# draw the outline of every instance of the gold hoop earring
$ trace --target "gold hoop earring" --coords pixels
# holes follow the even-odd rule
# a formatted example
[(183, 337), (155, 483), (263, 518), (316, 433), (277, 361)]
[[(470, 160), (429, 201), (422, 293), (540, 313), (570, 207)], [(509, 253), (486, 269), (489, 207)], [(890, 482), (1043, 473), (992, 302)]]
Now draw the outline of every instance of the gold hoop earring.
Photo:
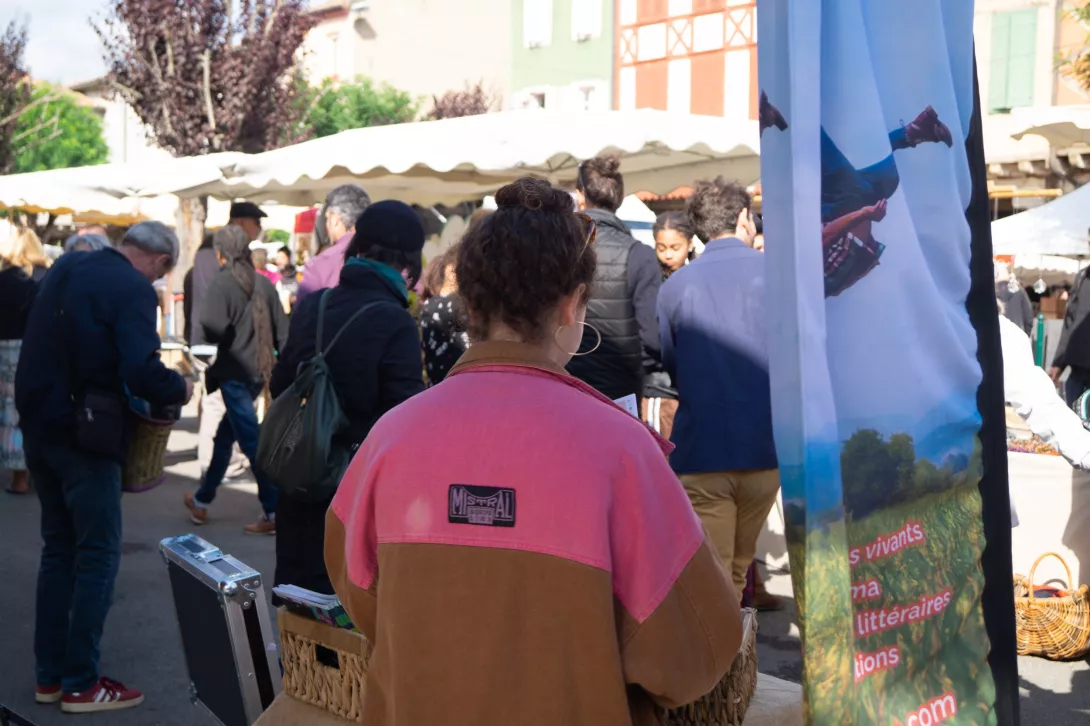
[(597, 338), (596, 344), (588, 351), (584, 353), (574, 352), (574, 353), (566, 351), (557, 340), (558, 333), (566, 326), (559, 326), (554, 334), (554, 345), (568, 356), (577, 357), (588, 355), (596, 351), (602, 345), (602, 337), (600, 332), (597, 328), (590, 324), (585, 322), (580, 322), (578, 324), (593, 331)]

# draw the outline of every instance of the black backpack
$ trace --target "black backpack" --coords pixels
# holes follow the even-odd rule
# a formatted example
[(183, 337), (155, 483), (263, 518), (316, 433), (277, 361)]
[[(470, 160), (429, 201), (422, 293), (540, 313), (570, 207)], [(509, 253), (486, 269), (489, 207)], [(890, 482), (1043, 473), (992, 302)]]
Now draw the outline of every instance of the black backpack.
[(365, 305), (355, 312), (339, 330), (326, 348), (322, 349), (325, 308), (332, 289), (323, 292), (319, 305), (315, 350), (317, 354), (300, 366), (294, 384), (274, 400), (264, 418), (260, 432), (256, 465), (259, 471), (284, 494), (309, 501), (325, 501), (333, 496), (351, 459), (351, 452), (332, 443), (333, 437), (344, 430), (348, 423), (329, 372), (326, 357), (350, 324), (367, 311), (383, 303), (375, 302)]

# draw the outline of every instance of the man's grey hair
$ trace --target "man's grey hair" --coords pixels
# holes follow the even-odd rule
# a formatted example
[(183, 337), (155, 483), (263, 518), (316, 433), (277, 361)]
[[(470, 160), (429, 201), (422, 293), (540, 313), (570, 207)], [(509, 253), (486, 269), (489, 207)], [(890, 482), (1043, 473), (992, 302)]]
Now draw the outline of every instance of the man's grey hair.
[(80, 247), (85, 247), (87, 251), (98, 251), (112, 246), (111, 240), (104, 235), (93, 233), (91, 234), (73, 235), (67, 238), (64, 244), (64, 253), (68, 253)]
[(130, 245), (151, 254), (166, 254), (170, 256), (172, 266), (176, 266), (179, 256), (179, 241), (174, 231), (161, 222), (150, 221), (139, 223), (131, 227), (121, 241), (121, 245)]
[[(354, 230), (357, 220), (371, 203), (371, 199), (365, 190), (358, 185), (346, 184), (335, 188), (327, 195), (324, 206), (325, 216), (335, 215), (349, 231)], [(334, 243), (336, 239), (329, 242)]]

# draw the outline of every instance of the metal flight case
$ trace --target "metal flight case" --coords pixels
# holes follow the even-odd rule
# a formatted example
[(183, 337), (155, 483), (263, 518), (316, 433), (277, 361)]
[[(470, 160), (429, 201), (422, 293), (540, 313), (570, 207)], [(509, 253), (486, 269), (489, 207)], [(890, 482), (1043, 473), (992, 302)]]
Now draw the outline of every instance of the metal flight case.
[(280, 669), (262, 579), (259, 573), (196, 535), (189, 534), (163, 540), (159, 547), (167, 566), (190, 682), (190, 697), (224, 726), (251, 726), (280, 692)]

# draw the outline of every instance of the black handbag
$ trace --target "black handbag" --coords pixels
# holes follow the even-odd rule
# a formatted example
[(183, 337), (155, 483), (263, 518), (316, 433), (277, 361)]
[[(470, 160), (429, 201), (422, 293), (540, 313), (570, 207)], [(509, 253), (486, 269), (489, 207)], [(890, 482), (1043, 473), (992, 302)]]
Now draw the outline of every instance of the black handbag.
[(97, 454), (117, 458), (124, 454), (126, 419), (128, 415), (128, 406), (124, 395), (113, 391), (91, 386), (80, 386), (74, 365), (76, 359), (75, 352), (70, 349), (69, 338), (65, 335), (67, 322), (63, 306), (63, 296), (67, 286), (67, 276), (70, 271), (66, 270), (59, 281), (56, 315), (56, 332), (59, 344), (59, 352), (65, 362), (66, 381), (73, 409), (75, 441), (79, 448)]

